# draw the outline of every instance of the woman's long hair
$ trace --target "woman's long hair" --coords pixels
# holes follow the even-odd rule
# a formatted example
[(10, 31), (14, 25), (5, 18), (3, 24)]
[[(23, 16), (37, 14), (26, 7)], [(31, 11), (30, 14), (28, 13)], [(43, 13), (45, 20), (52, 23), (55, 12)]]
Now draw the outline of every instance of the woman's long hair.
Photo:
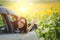
[(21, 19), (25, 20), (24, 26), (21, 28), (19, 29), (21, 30), (25, 33), (27, 33), (27, 22), (26, 18), (22, 17), (18, 20), (20, 21)]

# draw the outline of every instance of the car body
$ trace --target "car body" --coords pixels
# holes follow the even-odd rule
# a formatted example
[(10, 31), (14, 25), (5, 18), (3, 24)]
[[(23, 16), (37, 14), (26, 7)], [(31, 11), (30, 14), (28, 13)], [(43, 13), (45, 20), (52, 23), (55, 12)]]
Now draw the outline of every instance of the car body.
[[(15, 13), (8, 9), (3, 7), (4, 6), (0, 6), (0, 40), (38, 40), (38, 38), (37, 34), (33, 31), (26, 34), (14, 33), (14, 28), (12, 22), (16, 21), (17, 19), (18, 18), (19, 18)], [(7, 30), (9, 31), (5, 33), (5, 27), (6, 29), (7, 27), (6, 31)], [(15, 23), (15, 25), (16, 25), (16, 24)]]

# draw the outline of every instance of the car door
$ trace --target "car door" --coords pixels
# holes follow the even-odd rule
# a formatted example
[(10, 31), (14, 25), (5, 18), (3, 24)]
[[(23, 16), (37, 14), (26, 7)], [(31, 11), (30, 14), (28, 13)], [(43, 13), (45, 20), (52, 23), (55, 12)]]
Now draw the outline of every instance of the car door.
[(18, 34), (18, 40), (39, 40), (38, 36), (37, 35), (34, 31), (30, 31), (32, 32), (28, 32), (27, 34)]

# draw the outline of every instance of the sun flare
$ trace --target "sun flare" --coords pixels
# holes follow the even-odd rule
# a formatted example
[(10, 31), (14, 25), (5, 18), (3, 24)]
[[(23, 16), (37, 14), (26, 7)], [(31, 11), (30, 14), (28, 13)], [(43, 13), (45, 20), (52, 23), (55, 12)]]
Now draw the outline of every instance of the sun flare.
[(27, 9), (23, 7), (20, 9), (20, 10), (21, 13), (25, 13)]

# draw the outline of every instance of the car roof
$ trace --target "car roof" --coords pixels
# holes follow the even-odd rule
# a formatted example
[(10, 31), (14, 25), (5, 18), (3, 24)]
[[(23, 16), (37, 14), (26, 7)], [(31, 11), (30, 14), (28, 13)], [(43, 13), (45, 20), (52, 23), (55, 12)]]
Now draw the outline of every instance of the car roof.
[(18, 17), (16, 13), (8, 9), (3, 7), (4, 6), (0, 6), (0, 14), (8, 14), (6, 13), (17, 16)]

